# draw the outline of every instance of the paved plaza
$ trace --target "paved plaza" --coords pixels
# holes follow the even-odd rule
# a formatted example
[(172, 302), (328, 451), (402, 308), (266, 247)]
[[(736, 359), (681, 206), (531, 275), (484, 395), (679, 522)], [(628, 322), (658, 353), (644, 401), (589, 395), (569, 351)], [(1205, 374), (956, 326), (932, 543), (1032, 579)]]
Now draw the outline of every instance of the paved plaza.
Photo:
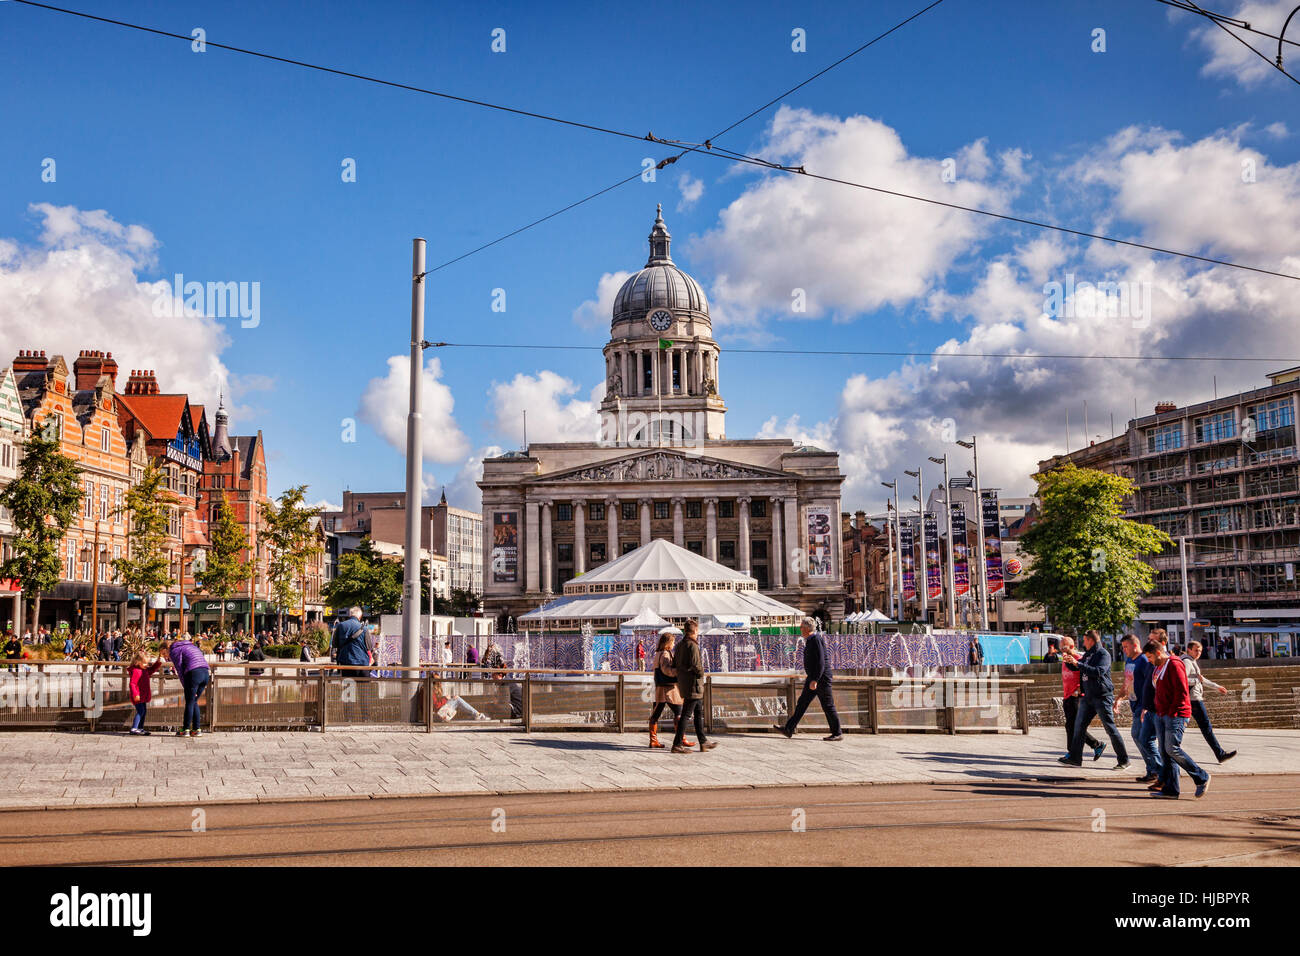
[[(574, 733), (522, 733), (504, 730), (443, 731), (430, 734), (403, 731), (249, 732), (210, 734), (200, 738), (40, 732), (0, 733), (0, 809), (232, 803), (462, 794), (619, 791), (905, 783), (963, 783), (1036, 779), (1133, 781), (1140, 767), (1116, 774), (1110, 753), (1078, 770), (1060, 765), (1063, 731), (1043, 728), (1026, 735), (849, 735), (840, 743), (825, 743), (813, 732), (788, 741), (775, 733), (718, 735), (719, 747), (707, 754), (676, 755), (647, 748), (644, 734)], [(1300, 774), (1300, 730), (1224, 731), (1220, 741), (1241, 755), (1219, 767), (1194, 730), (1184, 739), (1189, 753), (1215, 775)]]

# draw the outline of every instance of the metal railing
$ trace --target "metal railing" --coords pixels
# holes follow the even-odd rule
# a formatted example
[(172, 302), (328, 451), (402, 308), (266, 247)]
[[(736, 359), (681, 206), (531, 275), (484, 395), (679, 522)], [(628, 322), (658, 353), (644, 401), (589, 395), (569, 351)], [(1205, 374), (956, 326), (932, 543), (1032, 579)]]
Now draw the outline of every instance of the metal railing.
[[(523, 730), (601, 730), (619, 732), (647, 729), (655, 695), (651, 673), (572, 670), (490, 670), (471, 665), (412, 668), (345, 667), (327, 663), (268, 662), (212, 664), (212, 678), (200, 699), (203, 727), (210, 730), (308, 730), (378, 728), (426, 731), (513, 727)], [(833, 694), (844, 732), (1028, 732), (1027, 692), (1032, 680), (1002, 678), (992, 667), (947, 674), (834, 677)], [(134, 714), (127, 682), (128, 667), (121, 663), (23, 661), (0, 671), (0, 730), (43, 729), (126, 732)], [(762, 672), (705, 675), (703, 714), (708, 729), (733, 732), (766, 730), (792, 712), (804, 683), (803, 675)], [(176, 730), (181, 724), (185, 692), (176, 676), (159, 672), (152, 680), (146, 727), (156, 732)], [(820, 705), (813, 703), (801, 724), (812, 729), (827, 727)], [(659, 724), (671, 731), (673, 714), (666, 707)]]

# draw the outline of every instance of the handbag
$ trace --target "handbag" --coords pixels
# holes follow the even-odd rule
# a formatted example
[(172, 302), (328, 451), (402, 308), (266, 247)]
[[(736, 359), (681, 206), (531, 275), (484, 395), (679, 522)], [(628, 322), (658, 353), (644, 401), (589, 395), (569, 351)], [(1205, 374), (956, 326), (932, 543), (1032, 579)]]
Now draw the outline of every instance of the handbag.
[(437, 710), (438, 717), (445, 722), (449, 722), (454, 719), (457, 709), (451, 701), (447, 701), (444, 705)]
[(668, 676), (663, 672), (661, 668), (656, 667), (654, 674), (654, 683), (656, 687), (676, 687), (676, 679)]

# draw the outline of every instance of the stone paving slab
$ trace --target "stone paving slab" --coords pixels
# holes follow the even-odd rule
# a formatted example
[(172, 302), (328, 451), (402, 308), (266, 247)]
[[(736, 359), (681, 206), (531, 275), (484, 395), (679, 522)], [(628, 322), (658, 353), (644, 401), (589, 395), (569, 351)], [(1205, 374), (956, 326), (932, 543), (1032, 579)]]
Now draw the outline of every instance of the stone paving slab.
[[(445, 795), (455, 793), (518, 793), (970, 781), (1042, 778), (1132, 781), (1139, 767), (1116, 775), (1110, 753), (1078, 770), (1058, 764), (1063, 738), (1060, 728), (1042, 728), (1025, 735), (849, 735), (840, 743), (826, 743), (814, 732), (788, 740), (775, 734), (720, 734), (718, 748), (706, 754), (673, 755), (665, 750), (650, 751), (642, 734), (476, 732), (434, 733), (339, 730), (287, 738), (284, 733), (219, 733), (196, 739), (45, 732), (0, 733), (0, 811), (71, 806), (145, 806)], [(1219, 740), (1241, 754), (1227, 765), (1217, 765), (1193, 727), (1184, 739), (1190, 755), (1214, 774), (1300, 773), (1300, 730), (1222, 731)]]

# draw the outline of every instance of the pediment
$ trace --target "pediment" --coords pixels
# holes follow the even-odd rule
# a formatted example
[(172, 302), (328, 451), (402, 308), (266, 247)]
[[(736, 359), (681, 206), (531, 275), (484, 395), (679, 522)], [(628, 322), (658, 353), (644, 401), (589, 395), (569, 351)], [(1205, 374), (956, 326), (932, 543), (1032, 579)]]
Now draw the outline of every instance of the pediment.
[(528, 484), (545, 484), (575, 481), (612, 482), (790, 478), (784, 472), (707, 456), (691, 455), (668, 449), (651, 449), (644, 452), (606, 460), (529, 479)]

